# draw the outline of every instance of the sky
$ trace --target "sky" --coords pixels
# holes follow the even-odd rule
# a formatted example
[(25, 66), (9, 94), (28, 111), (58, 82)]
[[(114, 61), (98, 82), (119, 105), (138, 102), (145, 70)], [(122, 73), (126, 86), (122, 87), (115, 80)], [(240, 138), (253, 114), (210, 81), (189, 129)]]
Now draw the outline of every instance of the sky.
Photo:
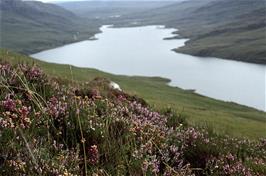
[(85, 1), (83, 0), (39, 0), (37, 1), (48, 2), (61, 1), (61, 2), (70, 1)]
[[(57, 1), (57, 2), (67, 2), (67, 1), (86, 1), (86, 0), (38, 0), (38, 1), (42, 1), (42, 2), (54, 2)], [(161, 1), (167, 1), (167, 0), (161, 0)], [(110, 0), (105, 0), (105, 1), (110, 1)], [(94, 0), (94, 1), (97, 1), (97, 0)], [(120, 1), (123, 1), (123, 0), (120, 0)], [(157, 1), (160, 1), (160, 0), (157, 0)], [(101, 0), (104, 1), (104, 0)], [(131, 1), (134, 1), (134, 0)], [(174, 1), (177, 1), (177, 0)], [(147, 1), (147, 0), (146, 1)], [(152, 1), (152, 0), (151, 0)], [(154, 1), (154, 0), (153, 1)], [(169, 1), (169, 0), (168, 0)]]

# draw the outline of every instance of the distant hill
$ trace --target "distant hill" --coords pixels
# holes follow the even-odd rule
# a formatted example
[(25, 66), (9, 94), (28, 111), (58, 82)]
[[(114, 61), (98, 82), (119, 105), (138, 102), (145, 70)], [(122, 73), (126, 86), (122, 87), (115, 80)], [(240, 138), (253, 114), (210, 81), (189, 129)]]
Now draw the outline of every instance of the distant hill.
[[(196, 10), (188, 17), (184, 18), (184, 23), (180, 26), (183, 26), (183, 30), (187, 30), (192, 29), (190, 33), (187, 33), (187, 37), (192, 36), (192, 40), (188, 42), (186, 47), (181, 48), (177, 50), (183, 52), (195, 55), (206, 56), (215, 56), (225, 58), (245, 61), (249, 62), (262, 63), (266, 64), (266, 1), (262, 0), (247, 0), (241, 1), (219, 0), (211, 3), (206, 6)], [(197, 35), (193, 35), (194, 32)]]
[(117, 21), (117, 25), (124, 25), (128, 22), (136, 21), (138, 25), (157, 24), (163, 24), (169, 27), (174, 27), (180, 30), (180, 34), (184, 37), (190, 38), (191, 40), (187, 42), (186, 46), (176, 50), (176, 51), (201, 56), (211, 56), (257, 63), (262, 63), (266, 64), (266, 38), (265, 34), (266, 30), (266, 0), (214, 0), (206, 0), (202, 1), (193, 0), (180, 3), (173, 4), (141, 13), (128, 15), (123, 21)]
[(121, 1), (108, 1), (104, 0), (106, 1), (82, 1), (70, 2), (66, 2), (56, 3), (60, 6), (80, 16), (88, 18), (99, 19), (105, 19), (112, 20), (112, 18), (118, 17), (122, 17), (129, 14), (134, 14), (145, 11), (149, 11), (149, 10), (165, 6), (171, 4), (176, 3), (172, 1), (144, 1), (140, 0), (126, 1), (127, 0)]
[(107, 2), (103, 1), (97, 2), (70, 2), (66, 3), (50, 4), (33, 1), (22, 2), (21, 0), (2, 0), (0, 3), (0, 8), (2, 15), (1, 34), (1, 48), (9, 48), (19, 52), (27, 53), (31, 53), (73, 42), (86, 39), (99, 31), (99, 26), (106, 24), (115, 24), (116, 26), (149, 25), (159, 24), (180, 29), (179, 34), (183, 37), (190, 39), (185, 46), (174, 50), (180, 52), (200, 56), (210, 56), (228, 59), (239, 60), (247, 62), (266, 64), (266, 0), (189, 0), (181, 2), (166, 1), (160, 2), (147, 2), (121, 1)]
[(31, 53), (39, 51), (45, 49), (50, 48), (75, 41), (87, 38), (98, 32), (98, 25), (86, 19), (79, 17), (72, 12), (68, 11), (63, 8), (53, 4), (44, 3), (36, 1), (7, 0), (0, 0), (0, 8), (2, 16), (1, 19), (1, 48), (9, 48), (19, 52), (27, 53)]

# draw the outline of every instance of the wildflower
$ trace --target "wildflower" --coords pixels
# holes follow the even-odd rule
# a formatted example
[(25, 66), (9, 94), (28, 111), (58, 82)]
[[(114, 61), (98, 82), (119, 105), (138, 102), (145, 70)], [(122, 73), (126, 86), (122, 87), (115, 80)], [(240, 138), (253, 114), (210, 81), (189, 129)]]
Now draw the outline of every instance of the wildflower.
[(145, 159), (142, 164), (142, 169), (143, 173), (146, 173), (149, 165), (148, 161)]
[(235, 158), (234, 157), (230, 152), (226, 157), (229, 161), (234, 161)]
[(92, 145), (89, 149), (89, 158), (88, 156), (89, 160), (89, 163), (93, 165), (97, 164), (99, 161), (99, 153), (97, 145)]
[(0, 75), (2, 76), (6, 76), (6, 77), (12, 72), (11, 65), (9, 64), (0, 64)]
[(12, 95), (8, 94), (5, 99), (6, 100), (2, 101), (2, 104), (5, 110), (7, 111), (11, 111), (11, 112), (15, 111), (16, 107), (16, 102), (12, 99), (9, 97)]
[(67, 103), (65, 103), (61, 101), (60, 101), (55, 97), (53, 97), (49, 100), (48, 105), (48, 113), (53, 117), (59, 120), (60, 120), (59, 117), (61, 116), (65, 116), (67, 112)]
[(155, 156), (151, 161), (150, 164), (152, 172), (153, 173), (159, 173), (160, 169), (159, 171), (159, 167), (160, 163), (156, 158)]
[(31, 107), (21, 106), (23, 107), (18, 110), (20, 114), (21, 118), (26, 119), (24, 118), (28, 118), (27, 117), (30, 112)]
[(40, 77), (41, 79), (43, 74), (41, 69), (35, 66), (32, 67), (27, 69), (25, 73), (26, 73), (26, 78), (30, 81), (42, 80), (40, 79)]

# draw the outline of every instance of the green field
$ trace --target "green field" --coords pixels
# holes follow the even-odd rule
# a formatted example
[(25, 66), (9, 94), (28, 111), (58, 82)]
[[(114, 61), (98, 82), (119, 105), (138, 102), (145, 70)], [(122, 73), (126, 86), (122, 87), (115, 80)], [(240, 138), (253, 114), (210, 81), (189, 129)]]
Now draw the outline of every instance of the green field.
[[(156, 77), (133, 77), (109, 74), (95, 69), (72, 67), (74, 80), (81, 82), (89, 81), (97, 77), (104, 77), (118, 83), (125, 92), (144, 98), (147, 102), (158, 110), (167, 107), (172, 107), (179, 113), (186, 117), (189, 123), (193, 125), (210, 127), (220, 134), (228, 134), (237, 137), (247, 137), (251, 139), (266, 137), (266, 113), (255, 109), (233, 103), (221, 101), (196, 94), (195, 93), (178, 88), (168, 86), (167, 84), (169, 80)], [(8, 61), (12, 63), (26, 62), (31, 63), (35, 63), (41, 67), (48, 75), (62, 79), (64, 81), (69, 82), (71, 77), (70, 65), (63, 65), (47, 63), (35, 60), (29, 57), (22, 55), (9, 52), (5, 50), (1, 50), (0, 57), (2, 61)]]

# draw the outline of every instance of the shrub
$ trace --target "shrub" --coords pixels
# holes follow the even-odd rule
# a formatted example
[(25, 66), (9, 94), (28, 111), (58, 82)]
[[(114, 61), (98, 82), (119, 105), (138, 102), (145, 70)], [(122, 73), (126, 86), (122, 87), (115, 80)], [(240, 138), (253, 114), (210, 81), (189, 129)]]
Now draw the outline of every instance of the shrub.
[(258, 141), (252, 141), (245, 139), (238, 139), (227, 136), (220, 136), (205, 128), (190, 127), (186, 122), (184, 113), (177, 113), (171, 109), (165, 109), (160, 113), (153, 109), (142, 99), (119, 91), (109, 90), (105, 84), (106, 80), (98, 78), (92, 82), (87, 89), (85, 85), (59, 84), (56, 79), (47, 77), (37, 66), (20, 65), (14, 66), (5, 63), (0, 65), (0, 76), (1, 80), (0, 99), (0, 175), (123, 175), (245, 175), (265, 175), (266, 161), (266, 144), (265, 139)]

